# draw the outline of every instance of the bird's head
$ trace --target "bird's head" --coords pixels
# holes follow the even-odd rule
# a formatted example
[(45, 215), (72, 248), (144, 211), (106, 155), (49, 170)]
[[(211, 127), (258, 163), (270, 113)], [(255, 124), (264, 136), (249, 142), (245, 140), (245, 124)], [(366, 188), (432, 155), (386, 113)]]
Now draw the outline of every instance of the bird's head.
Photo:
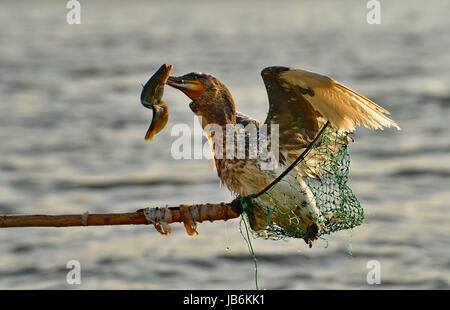
[(174, 77), (170, 76), (166, 84), (180, 90), (191, 99), (190, 108), (196, 115), (201, 116), (203, 120), (202, 125), (211, 124), (217, 124), (221, 126), (232, 123), (234, 124), (236, 119), (235, 108), (233, 99), (228, 89), (220, 80), (213, 76), (208, 74), (192, 72), (179, 77)]

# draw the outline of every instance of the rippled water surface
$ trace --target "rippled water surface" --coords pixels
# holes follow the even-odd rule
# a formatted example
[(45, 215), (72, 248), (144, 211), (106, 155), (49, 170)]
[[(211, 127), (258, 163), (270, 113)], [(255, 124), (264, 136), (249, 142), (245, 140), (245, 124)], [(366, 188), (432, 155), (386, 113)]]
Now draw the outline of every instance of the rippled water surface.
[[(168, 126), (151, 142), (144, 142), (144, 136), (152, 113), (139, 104), (140, 87), (163, 62), (173, 64), (175, 76), (194, 71), (208, 72), (218, 77), (228, 86), (240, 111), (263, 121), (268, 109), (265, 91), (259, 71), (270, 64), (303, 68), (329, 75), (364, 94), (390, 111), (403, 130), (370, 131), (363, 129), (357, 130), (352, 147), (351, 186), (365, 208), (367, 224), (327, 237), (328, 243), (320, 239), (311, 250), (301, 240), (275, 241), (254, 240), (253, 244), (259, 264), (259, 286), (266, 289), (334, 289), (363, 288), (449, 289), (450, 283), (449, 241), (450, 161), (449, 131), (450, 83), (450, 4), (445, 1), (382, 1), (381, 25), (366, 24), (366, 1), (291, 1), (287, 2), (241, 1), (141, 1), (82, 1), (82, 25), (67, 25), (65, 1), (2, 1), (0, 7), (0, 213), (46, 213), (127, 212), (148, 206), (184, 203), (229, 201), (231, 197), (226, 188), (222, 189), (209, 160), (176, 160), (171, 157), (171, 127), (180, 121), (193, 127), (194, 118), (188, 107), (189, 100), (176, 90), (166, 89), (165, 98), (171, 109)], [(162, 237), (150, 226), (67, 228), (17, 228), (0, 230), (0, 288), (73, 288), (66, 283), (66, 263), (73, 259), (81, 262), (83, 283), (75, 288), (130, 289), (254, 289), (253, 263), (239, 229), (239, 220), (200, 224), (198, 237), (188, 237), (181, 225), (173, 225), (173, 235)], [(380, 261), (382, 284), (376, 287), (366, 284), (367, 264), (371, 259)]]

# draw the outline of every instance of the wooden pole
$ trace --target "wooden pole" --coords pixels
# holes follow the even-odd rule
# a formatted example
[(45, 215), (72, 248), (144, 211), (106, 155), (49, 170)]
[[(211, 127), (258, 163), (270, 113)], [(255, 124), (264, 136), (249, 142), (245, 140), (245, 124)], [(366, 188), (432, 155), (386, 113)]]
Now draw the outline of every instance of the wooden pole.
[[(175, 207), (144, 209), (129, 213), (91, 214), (87, 212), (83, 214), (59, 215), (0, 215), (0, 228), (25, 227), (59, 227), (82, 226), (126, 225), (132, 225), (153, 224), (161, 233), (166, 234), (170, 233), (165, 225), (172, 223), (184, 223), (187, 231), (191, 235), (198, 232), (195, 230), (197, 222), (207, 221), (226, 220), (239, 217), (241, 212), (239, 207), (232, 203), (226, 203), (222, 202), (217, 204), (204, 204), (182, 205)], [(163, 224), (163, 229), (160, 228)]]

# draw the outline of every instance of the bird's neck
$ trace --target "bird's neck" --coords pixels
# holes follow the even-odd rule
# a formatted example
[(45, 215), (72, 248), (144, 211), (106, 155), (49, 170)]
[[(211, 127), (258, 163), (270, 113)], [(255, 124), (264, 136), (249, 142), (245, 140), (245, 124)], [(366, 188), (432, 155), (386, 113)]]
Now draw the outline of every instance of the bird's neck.
[(209, 104), (201, 114), (204, 120), (202, 121), (203, 129), (207, 126), (213, 126), (217, 125), (221, 127), (225, 127), (228, 125), (232, 125), (236, 124), (236, 115), (234, 103), (233, 99), (230, 95), (222, 94), (217, 97), (211, 100), (215, 104)]
[(203, 129), (209, 141), (210, 146), (215, 160), (220, 159), (227, 159), (227, 143), (235, 143), (236, 135), (233, 130), (234, 130), (236, 124), (235, 119), (231, 119), (227, 117), (218, 119), (214, 118), (213, 120), (200, 116)]
[(209, 104), (208, 104), (206, 109), (199, 111), (201, 113), (196, 113), (200, 118), (203, 129), (209, 141), (212, 151), (215, 152), (219, 151), (223, 154), (222, 158), (226, 159), (227, 139), (232, 143), (233, 143), (230, 138), (231, 130), (234, 130), (236, 123), (236, 114), (234, 101), (228, 90), (224, 91), (218, 92), (214, 98), (210, 98)]

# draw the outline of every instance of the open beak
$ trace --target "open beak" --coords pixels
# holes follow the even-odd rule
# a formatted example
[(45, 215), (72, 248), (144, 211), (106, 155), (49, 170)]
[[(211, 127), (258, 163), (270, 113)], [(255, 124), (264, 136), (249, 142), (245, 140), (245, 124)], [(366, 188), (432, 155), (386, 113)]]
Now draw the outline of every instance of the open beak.
[(199, 98), (202, 94), (204, 89), (203, 86), (200, 81), (196, 80), (190, 80), (184, 79), (181, 77), (175, 77), (169, 76), (169, 77), (166, 83), (167, 85), (171, 86), (180, 90), (184, 93), (190, 98), (192, 99)]

